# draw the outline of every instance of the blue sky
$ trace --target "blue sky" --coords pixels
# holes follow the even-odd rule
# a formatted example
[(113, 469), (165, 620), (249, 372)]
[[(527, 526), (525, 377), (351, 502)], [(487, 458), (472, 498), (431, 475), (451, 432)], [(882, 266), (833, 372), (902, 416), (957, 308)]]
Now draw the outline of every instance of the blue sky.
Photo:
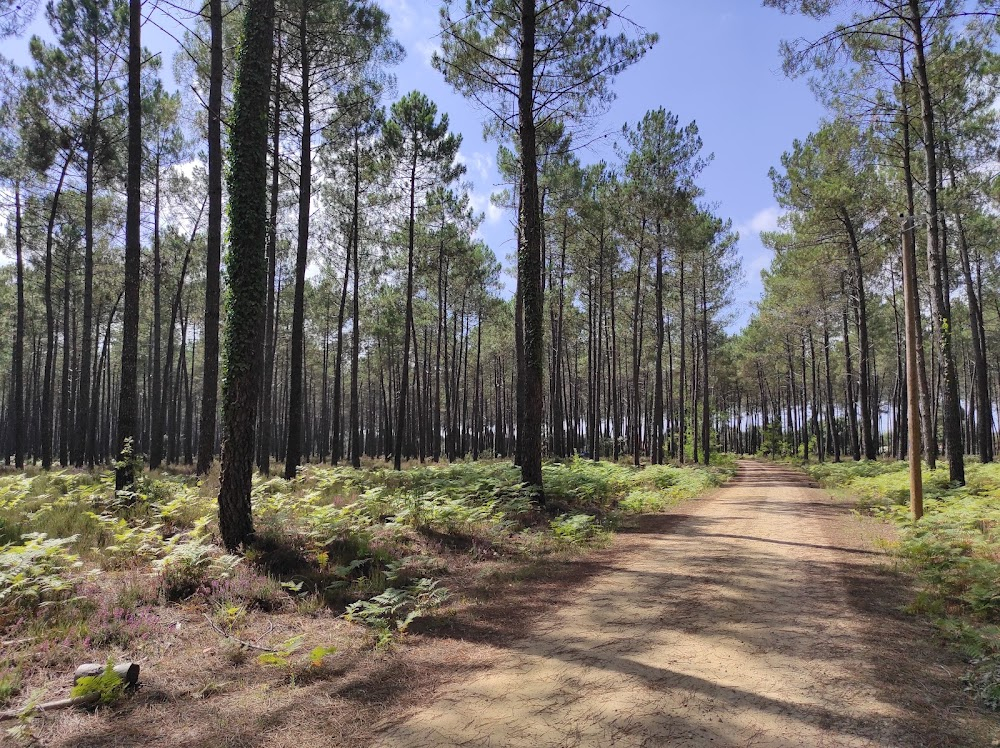
[[(734, 327), (745, 321), (761, 293), (760, 270), (769, 266), (771, 253), (760, 245), (759, 231), (773, 229), (779, 212), (766, 174), (792, 142), (814, 130), (823, 112), (804, 80), (790, 80), (781, 72), (780, 40), (814, 36), (820, 26), (806, 18), (785, 15), (751, 0), (634, 0), (615, 4), (630, 18), (661, 37), (653, 51), (616, 81), (617, 100), (598, 126), (615, 134), (625, 122), (636, 122), (648, 110), (662, 106), (678, 115), (682, 122), (697, 121), (706, 149), (716, 157), (700, 179), (708, 202), (719, 203), (719, 214), (730, 218), (739, 231), (745, 278), (735, 293)], [(438, 3), (434, 0), (383, 0), (399, 39), (408, 51), (408, 58), (397, 71), (399, 92), (422, 89), (450, 116), (453, 128), (465, 136), (462, 151), (476, 189), (476, 203), (481, 210), (487, 210), (489, 192), (499, 184), (494, 167), (495, 146), (481, 138), (481, 113), (452, 91), (430, 64), (430, 56), (438, 42)], [(493, 209), (480, 231), (502, 260), (512, 252), (513, 233), (509, 217)], [(579, 154), (584, 161), (614, 158), (610, 138)]]
[[(803, 80), (790, 80), (783, 75), (778, 48), (781, 39), (815, 36), (820, 26), (804, 18), (786, 16), (750, 0), (628, 0), (615, 4), (627, 16), (661, 37), (658, 44), (643, 60), (623, 74), (616, 83), (617, 100), (596, 127), (616, 134), (625, 122), (635, 122), (648, 110), (662, 106), (678, 115), (682, 122), (696, 120), (706, 149), (716, 157), (700, 179), (708, 201), (718, 204), (718, 213), (731, 219), (741, 235), (740, 248), (746, 275), (735, 294), (734, 327), (745, 321), (761, 291), (759, 272), (770, 263), (770, 253), (760, 245), (759, 231), (774, 228), (778, 212), (766, 174), (796, 137), (803, 137), (815, 127), (823, 112)], [(514, 248), (510, 217), (490, 206), (489, 195), (501, 186), (495, 168), (495, 144), (482, 140), (481, 112), (450, 89), (429, 61), (438, 43), (438, 0), (381, 0), (391, 17), (396, 36), (407, 50), (407, 58), (396, 70), (399, 94), (416, 89), (423, 91), (450, 117), (453, 130), (463, 133), (462, 156), (474, 187), (474, 205), (487, 216), (480, 232), (504, 264)], [(163, 75), (170, 79), (174, 42), (148, 24), (144, 30), (144, 45), (166, 54)], [(579, 153), (583, 161), (614, 158), (610, 137)], [(27, 62), (27, 38), (7, 41), (4, 53), (22, 63)], [(28, 33), (48, 34), (41, 11)]]

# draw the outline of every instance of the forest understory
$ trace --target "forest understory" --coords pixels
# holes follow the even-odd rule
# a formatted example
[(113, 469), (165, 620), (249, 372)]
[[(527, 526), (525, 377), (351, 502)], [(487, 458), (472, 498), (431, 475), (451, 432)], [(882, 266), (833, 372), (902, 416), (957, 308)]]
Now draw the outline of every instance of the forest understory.
[[(253, 490), (257, 537), (241, 559), (226, 554), (217, 535), (214, 480), (162, 473), (144, 478), (133, 492), (115, 493), (113, 473), (68, 472), (0, 475), (0, 607), (0, 704), (23, 715), (3, 725), (10, 739), (50, 746), (177, 745), (191, 746), (312, 745), (361, 745), (373, 724), (422, 699), (436, 683), (489, 665), (480, 645), (499, 646), (523, 634), (526, 623), (573, 597), (575, 589), (610, 560), (619, 544), (610, 532), (719, 484), (735, 471), (731, 458), (712, 468), (659, 466), (642, 469), (583, 460), (544, 465), (547, 511), (534, 508), (514, 466), (500, 462), (411, 467), (400, 473), (375, 465), (361, 469), (309, 466), (294, 480), (258, 478)], [(135, 694), (101, 693), (116, 704), (85, 711), (36, 712), (32, 705), (70, 695), (73, 670), (81, 663), (127, 662), (142, 666), (141, 686)]]
[[(1000, 577), (985, 567), (997, 553), (988, 508), (995, 504), (994, 467), (970, 465), (970, 486), (959, 489), (932, 473), (927, 480), (928, 512), (918, 527), (902, 511), (906, 470), (891, 462), (807, 464), (805, 470), (843, 495), (838, 500), (789, 468), (720, 456), (718, 466), (623, 466), (580, 459), (544, 465), (549, 510), (532, 509), (509, 463), (463, 463), (392, 470), (309, 467), (295, 481), (259, 478), (253, 489), (259, 535), (242, 560), (225, 554), (217, 535), (212, 480), (162, 473), (146, 478), (132, 497), (114, 493), (112, 474), (76, 472), (0, 476), (0, 533), (27, 539), (1, 553), (0, 699), (24, 716), (4, 725), (13, 744), (56, 746), (265, 746), (459, 745), (494, 717), (491, 741), (504, 745), (605, 745), (615, 735), (627, 745), (802, 745), (803, 735), (830, 746), (984, 746), (999, 735), (994, 614), (985, 602)], [(94, 708), (31, 713), (31, 704), (69, 695), (72, 671), (79, 663), (139, 662), (141, 686)], [(506, 694), (523, 693), (536, 700), (527, 705)], [(529, 708), (518, 728), (505, 722)], [(466, 707), (472, 716), (451, 734)], [(601, 659), (635, 663), (622, 669)]]

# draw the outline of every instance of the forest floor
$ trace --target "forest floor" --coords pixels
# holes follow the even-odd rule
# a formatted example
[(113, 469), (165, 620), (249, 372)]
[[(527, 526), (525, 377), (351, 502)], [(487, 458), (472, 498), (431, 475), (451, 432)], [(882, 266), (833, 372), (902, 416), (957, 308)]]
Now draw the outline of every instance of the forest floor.
[(430, 705), (385, 726), (376, 746), (405, 748), (456, 746), (671, 746), (682, 747), (985, 746), (1000, 744), (997, 718), (978, 708), (958, 687), (962, 664), (937, 640), (926, 621), (903, 613), (909, 582), (879, 549), (886, 525), (852, 516), (848, 507), (809, 482), (800, 472), (768, 464), (743, 460), (737, 478), (713, 494), (685, 504), (670, 514), (646, 517), (634, 533), (620, 536), (619, 551), (580, 589), (576, 599), (533, 624), (522, 639), (492, 656), (494, 665), (475, 677), (458, 678), (438, 691)]
[[(903, 612), (915, 595), (910, 574), (896, 570), (901, 561), (885, 552), (894, 531), (888, 523), (852, 515), (850, 501), (816, 488), (802, 472), (769, 463), (740, 460), (737, 476), (722, 488), (698, 488), (700, 495), (662, 511), (621, 515), (616, 533), (583, 543), (552, 543), (546, 523), (510, 537), (483, 524), (472, 536), (386, 527), (413, 557), (438, 564), (451, 594), (446, 604), (426, 613), (384, 647), (377, 637), (310, 594), (250, 613), (201, 593), (177, 603), (150, 603), (133, 625), (152, 633), (115, 644), (117, 611), (65, 615), (57, 639), (0, 641), (0, 672), (9, 653), (23, 679), (19, 703), (30, 691), (58, 697), (73, 666), (85, 659), (137, 659), (143, 667), (140, 689), (109, 708), (49, 713), (30, 722), (27, 743), (62, 748), (328, 748), (433, 748), (451, 746), (661, 746), (730, 748), (980, 746), (1000, 745), (1000, 721), (961, 691), (963, 661), (940, 640), (927, 618)], [(551, 470), (553, 496), (574, 476), (641, 506), (660, 495), (644, 488), (659, 475), (663, 486), (698, 477), (693, 468), (639, 470), (577, 462)], [(122, 590), (156, 588), (156, 574), (111, 571), (86, 584), (107, 586), (106, 599), (127, 600)], [(507, 469), (500, 465), (447, 468), (402, 475), (411, 482), (441, 475), (482, 481)], [(289, 656), (255, 651), (239, 642), (275, 647), (302, 636), (303, 647)], [(238, 576), (237, 602), (258, 595), (259, 578)], [(279, 508), (304, 488), (268, 482)], [(377, 514), (386, 494), (375, 491), (357, 506)], [(336, 646), (336, 652), (310, 665), (311, 646)], [(297, 503), (283, 523), (312, 505)], [(330, 471), (320, 471), (302, 485), (312, 485)]]

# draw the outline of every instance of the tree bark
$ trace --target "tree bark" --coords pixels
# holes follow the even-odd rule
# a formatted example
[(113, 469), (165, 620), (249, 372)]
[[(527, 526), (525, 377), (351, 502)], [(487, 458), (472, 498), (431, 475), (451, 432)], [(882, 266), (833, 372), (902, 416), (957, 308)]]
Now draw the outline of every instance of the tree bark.
[(416, 178), (418, 155), (418, 145), (414, 136), (410, 178), (408, 234), (407, 275), (405, 306), (403, 356), (401, 362), (401, 381), (399, 394), (393, 462), (395, 471), (402, 468), (402, 455), (405, 433), (407, 394), (409, 383), (409, 362), (411, 343), (411, 333), (413, 310), (415, 229), (416, 193)]
[(349, 423), (351, 438), (351, 464), (356, 469), (360, 469), (361, 443), (359, 388), (360, 330), (359, 313), (359, 259), (360, 225), (359, 203), (360, 189), (360, 157), (359, 134), (355, 129), (354, 152), (354, 200), (352, 221), (353, 283), (352, 314), (352, 338), (351, 395)]
[(15, 467), (19, 470), (24, 468), (26, 429), (24, 402), (24, 360), (25, 308), (21, 192), (19, 179), (14, 186), (15, 218), (16, 297), (16, 313), (15, 336), (13, 350), (13, 382), (11, 410), (11, 416), (14, 423), (14, 449)]
[(250, 494), (254, 451), (254, 436), (260, 381), (259, 360), (267, 275), (266, 249), (268, 208), (267, 189), (267, 124), (273, 44), (274, 0), (246, 0), (242, 41), (240, 48), (234, 100), (231, 159), (229, 173), (230, 246), (226, 262), (229, 292), (225, 333), (225, 365), (223, 383), (223, 436), (219, 501), (220, 509), (220, 531), (227, 550), (236, 550), (247, 543), (253, 534)]
[(952, 348), (952, 333), (944, 282), (943, 254), (939, 232), (938, 182), (939, 178), (933, 104), (924, 48), (922, 10), (919, 0), (909, 0), (910, 16), (907, 20), (912, 31), (915, 56), (914, 68), (921, 104), (921, 115), (926, 172), (925, 189), (926, 194), (927, 248), (928, 267), (931, 283), (931, 295), (936, 330), (943, 368), (944, 432), (948, 456), (950, 481), (961, 485), (965, 483), (964, 453), (961, 429), (961, 410), (954, 354)]
[(524, 433), (518, 434), (522, 459), (521, 470), (523, 482), (535, 488), (538, 503), (544, 503), (542, 484), (542, 450), (543, 376), (544, 357), (543, 346), (543, 290), (541, 280), (541, 245), (536, 134), (534, 111), (536, 0), (521, 0), (521, 40), (518, 103), (518, 134), (522, 166), (520, 222), (523, 228), (522, 243), (519, 248), (518, 275), (524, 309), (524, 368), (520, 375), (519, 385), (525, 392)]
[(223, 13), (222, 0), (209, 0), (210, 14), (210, 72), (208, 110), (208, 192), (209, 209), (206, 252), (205, 311), (203, 342), (202, 401), (200, 418), (198, 455), (196, 469), (197, 474), (204, 474), (210, 469), (214, 458), (218, 393), (220, 304), (220, 267), (222, 243), (222, 163), (221, 117), (223, 74)]
[(305, 273), (307, 264), (311, 203), (311, 175), (312, 171), (311, 136), (310, 65), (307, 3), (303, 1), (299, 21), (299, 39), (301, 63), (299, 92), (302, 110), (299, 175), (298, 216), (298, 229), (293, 306), (286, 451), (284, 477), (288, 479), (294, 478), (301, 459), (303, 415), (304, 307)]
[(271, 158), (271, 176), (267, 250), (268, 271), (266, 308), (264, 325), (263, 384), (261, 395), (261, 406), (260, 429), (257, 451), (257, 467), (263, 475), (270, 475), (274, 362), (276, 343), (276, 322), (277, 316), (275, 286), (276, 276), (277, 228), (280, 187), (281, 78), (282, 64), (281, 24), (278, 18), (276, 32), (276, 64), (272, 83), (274, 95), (273, 100)]
[(134, 483), (134, 460), (138, 450), (135, 444), (137, 412), (137, 379), (141, 242), (140, 234), (141, 204), (142, 134), (141, 61), (141, 0), (129, 0), (128, 107), (128, 125), (127, 142), (128, 158), (126, 184), (127, 201), (126, 212), (125, 278), (121, 365), (117, 434), (119, 461), (116, 466), (116, 490), (122, 490)]

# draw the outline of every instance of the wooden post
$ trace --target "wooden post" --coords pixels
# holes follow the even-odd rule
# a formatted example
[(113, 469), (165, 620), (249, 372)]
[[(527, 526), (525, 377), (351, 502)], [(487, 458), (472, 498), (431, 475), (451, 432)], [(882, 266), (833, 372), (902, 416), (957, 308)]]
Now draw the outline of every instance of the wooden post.
[(908, 452), (910, 487), (910, 504), (912, 516), (915, 521), (920, 519), (923, 513), (922, 470), (921, 461), (922, 452), (920, 426), (918, 370), (916, 345), (917, 335), (917, 295), (914, 240), (913, 236), (914, 224), (913, 216), (904, 216), (902, 228), (902, 257), (905, 325), (905, 342), (908, 424)]

